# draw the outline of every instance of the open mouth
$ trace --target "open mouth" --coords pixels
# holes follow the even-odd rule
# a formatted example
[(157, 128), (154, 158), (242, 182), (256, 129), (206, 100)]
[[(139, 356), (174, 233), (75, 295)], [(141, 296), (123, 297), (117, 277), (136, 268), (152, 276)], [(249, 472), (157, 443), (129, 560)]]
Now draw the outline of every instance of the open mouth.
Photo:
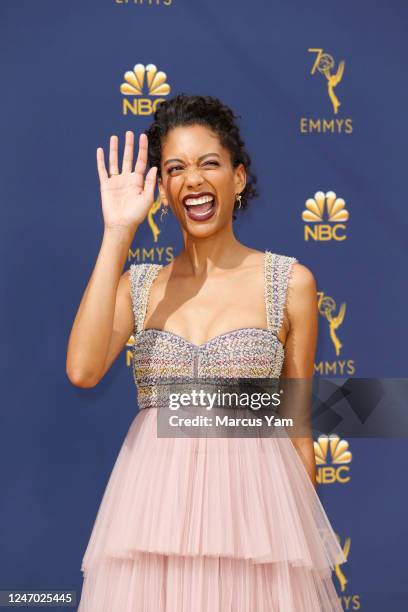
[(216, 206), (215, 196), (205, 196), (195, 200), (191, 199), (187, 199), (188, 203), (184, 202), (184, 207), (186, 211), (189, 218), (199, 221), (207, 220), (209, 218), (214, 214)]

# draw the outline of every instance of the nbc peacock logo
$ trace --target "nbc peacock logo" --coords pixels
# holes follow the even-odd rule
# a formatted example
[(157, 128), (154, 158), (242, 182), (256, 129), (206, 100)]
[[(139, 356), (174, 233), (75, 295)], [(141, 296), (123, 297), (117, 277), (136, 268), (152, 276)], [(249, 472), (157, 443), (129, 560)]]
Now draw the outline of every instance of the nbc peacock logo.
[(346, 440), (342, 439), (336, 434), (329, 434), (331, 435), (321, 434), (314, 443), (314, 450), (317, 469), (317, 473), (316, 477), (318, 484), (332, 484), (336, 482), (344, 484), (350, 481), (350, 464), (352, 460), (352, 454), (349, 449), (349, 444)]
[(305, 208), (302, 214), (302, 218), (305, 223), (304, 230), (304, 241), (328, 241), (332, 240), (339, 241), (344, 241), (346, 238), (346, 223), (350, 216), (344, 199), (336, 196), (338, 195), (333, 191), (324, 192), (322, 191), (317, 191), (312, 198), (307, 199), (305, 203)]
[(152, 64), (145, 65), (139, 63), (134, 66), (132, 70), (125, 72), (123, 81), (120, 87), (120, 91), (124, 97), (122, 103), (122, 111), (123, 115), (131, 114), (137, 116), (143, 116), (150, 115), (154, 113), (158, 104), (165, 100), (164, 96), (168, 96), (171, 90), (170, 86), (167, 82), (167, 77), (166, 73), (157, 69), (156, 65)]

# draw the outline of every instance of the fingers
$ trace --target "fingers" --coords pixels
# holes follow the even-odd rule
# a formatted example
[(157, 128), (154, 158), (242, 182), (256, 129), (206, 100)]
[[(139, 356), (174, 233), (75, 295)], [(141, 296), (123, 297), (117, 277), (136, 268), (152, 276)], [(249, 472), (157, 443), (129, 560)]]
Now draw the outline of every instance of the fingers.
[(109, 164), (109, 171), (110, 175), (119, 174), (118, 157), (118, 138), (115, 134), (110, 137), (110, 141)]
[[(119, 140), (117, 135), (111, 135), (110, 139), (109, 158), (109, 175), (105, 165), (104, 152), (102, 147), (98, 147), (97, 152), (97, 165), (99, 178), (101, 182), (114, 175), (119, 175), (118, 149), (119, 145)], [(139, 137), (139, 145), (138, 154), (135, 166), (135, 173), (137, 181), (137, 186), (141, 192), (144, 188), (144, 175), (147, 163), (148, 155), (148, 139), (146, 134), (141, 133)], [(132, 168), (134, 148), (134, 132), (129, 130), (125, 136), (125, 144), (122, 165), (122, 173), (132, 173)]]
[(97, 150), (97, 168), (100, 182), (102, 183), (104, 181), (109, 178), (108, 175), (105, 164), (104, 157), (104, 152), (102, 147), (98, 147)]
[(134, 136), (133, 131), (127, 131), (125, 137), (125, 143), (123, 159), (122, 168), (122, 173), (131, 173), (132, 171), (133, 158), (134, 140)]
[(139, 145), (138, 154), (135, 166), (135, 173), (137, 181), (137, 185), (140, 190), (143, 190), (144, 186), (144, 175), (147, 163), (148, 141), (147, 134), (141, 133), (139, 137)]
[(156, 180), (157, 172), (157, 166), (152, 166), (154, 167), (150, 168), (146, 176), (143, 193), (151, 202), (154, 198), (154, 192)]

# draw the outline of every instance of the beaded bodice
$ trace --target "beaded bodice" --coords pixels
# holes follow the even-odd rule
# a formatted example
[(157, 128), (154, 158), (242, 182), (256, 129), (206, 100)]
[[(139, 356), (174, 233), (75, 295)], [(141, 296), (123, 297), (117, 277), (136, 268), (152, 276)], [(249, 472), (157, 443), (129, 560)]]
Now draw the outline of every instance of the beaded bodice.
[(143, 329), (151, 286), (162, 265), (149, 263), (134, 264), (130, 265), (130, 287), (134, 319), (133, 376), (137, 387), (139, 408), (153, 407), (158, 394), (157, 389), (162, 379), (175, 378), (249, 378), (279, 378), (282, 369), (284, 357), (284, 347), (277, 337), (283, 321), (287, 290), (292, 264), (298, 260), (294, 258), (265, 251), (264, 262), (264, 300), (266, 312), (267, 328), (241, 328), (232, 330), (214, 337), (199, 346), (173, 332), (154, 328)]

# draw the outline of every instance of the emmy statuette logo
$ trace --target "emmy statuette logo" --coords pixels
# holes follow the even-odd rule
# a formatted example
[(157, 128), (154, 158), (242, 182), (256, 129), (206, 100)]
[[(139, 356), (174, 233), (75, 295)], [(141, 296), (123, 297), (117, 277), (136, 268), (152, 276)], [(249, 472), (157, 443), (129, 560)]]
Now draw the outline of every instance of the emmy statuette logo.
[(323, 292), (318, 292), (318, 305), (319, 313), (326, 319), (329, 326), (329, 334), (335, 350), (336, 356), (339, 356), (343, 345), (337, 335), (337, 330), (342, 324), (344, 320), (346, 309), (346, 304), (343, 302), (339, 308), (338, 312), (336, 314), (336, 303), (334, 299), (329, 296), (325, 296)]
[(153, 204), (148, 213), (147, 218), (150, 229), (152, 233), (154, 243), (158, 243), (158, 237), (162, 230), (159, 227), (155, 220), (155, 216), (160, 211), (161, 205), (160, 195), (158, 194)]
[(336, 66), (336, 62), (333, 56), (328, 53), (322, 48), (308, 48), (308, 53), (316, 54), (315, 58), (310, 71), (310, 76), (315, 77), (318, 73), (322, 76), (326, 85), (326, 98), (333, 116), (325, 117), (300, 117), (300, 133), (317, 133), (350, 134), (353, 132), (353, 120), (349, 117), (339, 117), (339, 110), (342, 105), (342, 101), (339, 96), (338, 87), (342, 83), (345, 70), (345, 60), (340, 60)]
[(345, 591), (349, 581), (344, 573), (348, 571), (348, 565), (350, 561), (351, 541), (350, 537), (345, 537), (343, 544), (340, 537), (337, 533), (336, 535), (339, 545), (340, 545), (347, 560), (344, 564), (335, 564), (335, 575), (337, 579), (341, 595), (340, 599), (343, 610), (347, 611), (358, 610), (362, 610), (361, 594), (354, 594)]
[[(345, 592), (348, 581), (344, 573), (343, 568), (343, 564), (335, 564), (335, 573), (338, 580), (339, 585), (341, 593)], [(345, 556), (348, 562), (350, 551), (351, 545), (351, 541), (350, 537), (347, 537), (344, 542), (342, 549)], [(341, 540), (337, 533), (336, 536), (340, 546), (341, 546)]]
[(340, 61), (335, 72), (335, 59), (330, 55), (323, 52), (323, 49), (315, 49), (311, 48), (307, 51), (318, 54), (317, 55), (311, 71), (312, 76), (317, 70), (327, 79), (327, 90), (329, 98), (332, 104), (334, 114), (337, 114), (341, 103), (334, 91), (334, 90), (341, 81), (343, 77), (345, 64), (344, 60)]
[(129, 260), (135, 263), (142, 262), (163, 264), (164, 263), (170, 261), (174, 258), (174, 247), (171, 245), (163, 246), (159, 244), (159, 237), (163, 230), (160, 226), (157, 217), (162, 205), (159, 192), (146, 217), (148, 225), (153, 241), (153, 245), (149, 246), (137, 247), (134, 249), (130, 246), (129, 253)]
[[(342, 551), (345, 559), (344, 563), (339, 563), (335, 564), (335, 574), (337, 581), (340, 594), (339, 598), (343, 611), (361, 610), (361, 596), (358, 594), (350, 594), (348, 591), (350, 581), (346, 576), (349, 570), (351, 543), (351, 537), (345, 537), (343, 543), (338, 533), (335, 534), (338, 544)], [(324, 541), (330, 536), (326, 528), (323, 527), (319, 530), (323, 541)]]
[(315, 364), (315, 373), (322, 375), (332, 375), (336, 376), (351, 375), (355, 374), (355, 363), (353, 359), (346, 359), (340, 356), (342, 351), (343, 345), (338, 334), (338, 331), (344, 321), (346, 312), (346, 303), (343, 302), (338, 308), (335, 300), (330, 296), (326, 295), (322, 290), (317, 292), (318, 309), (319, 313), (326, 323), (328, 327), (329, 335), (334, 351), (336, 359), (332, 361), (323, 360)]

